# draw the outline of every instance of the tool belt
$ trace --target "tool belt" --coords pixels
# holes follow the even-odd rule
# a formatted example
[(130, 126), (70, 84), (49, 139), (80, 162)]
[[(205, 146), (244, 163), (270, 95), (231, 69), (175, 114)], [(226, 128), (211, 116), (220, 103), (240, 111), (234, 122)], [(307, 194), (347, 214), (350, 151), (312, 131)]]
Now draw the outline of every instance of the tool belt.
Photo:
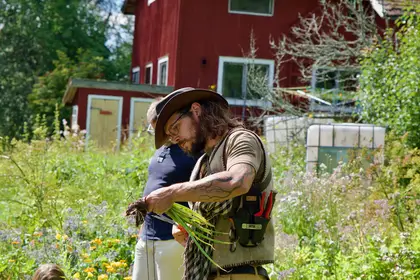
[(272, 179), (272, 174), (270, 169), (262, 182), (254, 182), (247, 194), (234, 198), (232, 210), (229, 214), (229, 219), (231, 223), (231, 227), (229, 233), (229, 238), (232, 243), (229, 250), (233, 253), (236, 249), (237, 243), (244, 247), (257, 247), (263, 240), (267, 226), (271, 218), (271, 214), (277, 192), (273, 190), (269, 191), (265, 191)]
[(265, 192), (261, 192), (257, 194), (249, 193), (240, 197), (240, 207), (235, 212), (230, 215), (231, 227), (229, 234), (230, 241), (232, 242), (230, 249), (233, 253), (236, 249), (236, 242), (245, 247), (254, 247), (259, 245), (263, 240), (266, 229), (271, 217), (272, 208), (275, 200), (276, 192), (271, 190), (269, 193)]

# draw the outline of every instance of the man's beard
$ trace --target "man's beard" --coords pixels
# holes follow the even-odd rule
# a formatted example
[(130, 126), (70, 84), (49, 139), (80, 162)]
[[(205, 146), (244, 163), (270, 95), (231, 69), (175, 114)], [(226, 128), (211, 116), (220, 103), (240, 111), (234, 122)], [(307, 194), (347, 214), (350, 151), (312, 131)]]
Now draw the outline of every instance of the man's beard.
[(206, 138), (207, 133), (204, 128), (200, 126), (198, 122), (193, 119), (194, 120), (192, 120), (195, 131), (195, 138), (193, 141), (191, 145), (191, 150), (186, 151), (187, 154), (193, 157), (195, 157), (199, 156), (203, 153), (206, 143)]

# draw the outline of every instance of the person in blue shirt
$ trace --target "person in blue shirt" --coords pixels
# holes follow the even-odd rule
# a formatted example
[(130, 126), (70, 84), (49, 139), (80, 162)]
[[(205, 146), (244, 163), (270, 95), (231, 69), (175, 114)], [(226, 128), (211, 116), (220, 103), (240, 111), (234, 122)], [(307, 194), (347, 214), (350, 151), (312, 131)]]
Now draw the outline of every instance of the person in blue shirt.
[[(178, 242), (174, 238), (171, 224), (160, 220), (154, 217), (152, 213), (147, 213), (140, 231), (140, 235), (135, 250), (135, 258), (132, 277), (133, 280), (162, 280), (181, 279), (183, 274), (183, 257), (184, 247)], [(197, 159), (189, 156), (177, 145), (171, 145), (169, 146), (163, 146), (156, 151), (151, 159), (148, 171), (148, 180), (144, 190), (143, 197), (160, 188), (170, 186), (176, 183), (188, 181)], [(153, 128), (157, 118), (156, 109), (157, 100), (151, 104), (147, 113), (147, 120)], [(188, 207), (188, 202), (181, 203)], [(178, 233), (174, 232), (175, 236)]]

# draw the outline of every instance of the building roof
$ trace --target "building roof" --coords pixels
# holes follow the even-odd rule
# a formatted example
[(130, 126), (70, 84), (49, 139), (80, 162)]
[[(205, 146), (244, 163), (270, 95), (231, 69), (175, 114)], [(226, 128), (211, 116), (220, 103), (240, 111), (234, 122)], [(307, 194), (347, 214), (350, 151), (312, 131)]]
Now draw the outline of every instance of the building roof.
[(65, 93), (63, 97), (62, 102), (64, 105), (71, 104), (76, 94), (78, 88), (91, 88), (108, 90), (112, 90), (129, 91), (145, 93), (156, 94), (168, 94), (174, 90), (174, 88), (169, 86), (146, 85), (142, 84), (131, 84), (119, 82), (100, 81), (84, 79), (70, 79), (67, 86)]
[(387, 16), (390, 17), (396, 17), (400, 16), (404, 13), (404, 9), (405, 9), (413, 5), (418, 5), (420, 4), (420, 0), (370, 0), (371, 3), (374, 9), (382, 18)]
[(123, 13), (129, 15), (134, 15), (135, 13), (136, 6), (137, 2), (137, 0), (124, 0), (124, 2), (121, 10), (122, 10)]

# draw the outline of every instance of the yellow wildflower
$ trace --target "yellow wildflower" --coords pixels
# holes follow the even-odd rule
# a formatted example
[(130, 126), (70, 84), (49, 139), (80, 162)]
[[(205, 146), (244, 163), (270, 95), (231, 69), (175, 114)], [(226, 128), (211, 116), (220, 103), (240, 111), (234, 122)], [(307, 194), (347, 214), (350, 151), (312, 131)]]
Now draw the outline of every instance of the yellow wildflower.
[(133, 234), (132, 236), (131, 234), (131, 238), (137, 238), (139, 236), (137, 234)]
[(122, 266), (122, 263), (120, 262), (112, 262), (111, 265), (113, 267), (118, 268)]
[(41, 232), (34, 232), (33, 235), (37, 237), (40, 237), (44, 234)]
[(85, 253), (83, 254), (82, 255), (83, 258), (88, 258), (89, 256), (89, 255)]
[(104, 280), (108, 279), (108, 275), (106, 274), (102, 274), (98, 276), (98, 280)]
[(107, 271), (107, 272), (112, 273), (116, 272), (116, 268), (112, 266), (108, 265), (107, 267), (106, 265)]
[(92, 251), (96, 249), (96, 246), (91, 246), (90, 249)]
[(89, 267), (85, 269), (84, 272), (95, 272), (95, 268), (91, 267)]
[(71, 252), (73, 251), (73, 248), (72, 247), (68, 245), (67, 248), (68, 251)]
[(55, 237), (57, 240), (60, 240), (62, 236), (60, 235), (62, 234), (57, 233)]
[(62, 236), (63, 240), (67, 240), (69, 238), (68, 235), (64, 235)]
[(83, 224), (87, 224), (89, 222), (87, 220), (83, 220), (82, 222)]
[(74, 274), (73, 277), (75, 279), (80, 279), (80, 273), (78, 272)]
[(132, 277), (131, 276), (127, 276), (127, 277), (122, 278), (125, 280), (132, 280)]
[(85, 259), (84, 258), (84, 262), (86, 263), (90, 263), (93, 261), (89, 258)]
[(12, 241), (12, 244), (15, 245), (19, 244), (21, 242), (17, 241)]
[(90, 271), (89, 273), (88, 271), (87, 276), (89, 278), (93, 277), (93, 275)]
[(13, 259), (11, 259), (7, 262), (12, 263), (17, 262)]
[(107, 239), (107, 243), (108, 247), (110, 247), (114, 244), (119, 244), (121, 241), (118, 239), (109, 239), (108, 241)]
[(101, 245), (102, 244), (102, 240), (99, 238), (95, 238), (95, 239), (90, 242), (92, 243), (96, 243), (94, 244)]

